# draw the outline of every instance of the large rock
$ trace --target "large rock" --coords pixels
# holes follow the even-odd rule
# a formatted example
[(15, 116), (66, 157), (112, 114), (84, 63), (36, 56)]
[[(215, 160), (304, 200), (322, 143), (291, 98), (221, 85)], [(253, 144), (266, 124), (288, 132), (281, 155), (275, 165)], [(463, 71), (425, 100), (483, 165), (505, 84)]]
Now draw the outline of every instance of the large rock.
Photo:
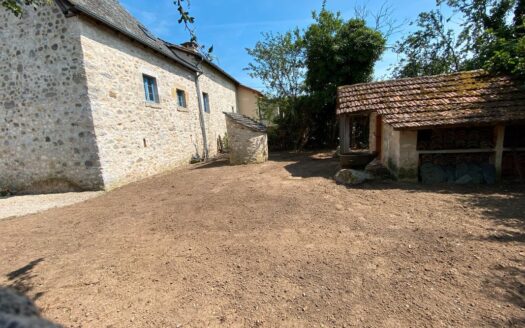
[(372, 179), (372, 176), (368, 173), (367, 172), (350, 169), (342, 169), (335, 175), (335, 179), (337, 183), (347, 185), (358, 185), (363, 183), (368, 180)]

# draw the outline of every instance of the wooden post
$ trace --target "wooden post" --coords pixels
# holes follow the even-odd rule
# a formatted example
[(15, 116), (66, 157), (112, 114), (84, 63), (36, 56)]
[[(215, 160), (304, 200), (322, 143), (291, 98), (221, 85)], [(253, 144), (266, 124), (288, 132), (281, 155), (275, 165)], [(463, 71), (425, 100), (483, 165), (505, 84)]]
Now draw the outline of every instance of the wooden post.
[(375, 151), (377, 152), (378, 158), (381, 158), (382, 148), (382, 130), (383, 126), (382, 119), (381, 115), (377, 114), (376, 119), (376, 123), (375, 121), (376, 127), (376, 147)]
[(349, 141), (350, 143), (349, 136), (350, 138), (349, 131), (349, 116), (344, 114), (339, 117), (340, 123), (340, 153), (345, 153), (349, 152)]
[(494, 160), (496, 171), (496, 176), (498, 181), (501, 181), (502, 177), (502, 165), (504, 145), (505, 127), (505, 125), (499, 124), (495, 127), (496, 142), (495, 149), (495, 162)]

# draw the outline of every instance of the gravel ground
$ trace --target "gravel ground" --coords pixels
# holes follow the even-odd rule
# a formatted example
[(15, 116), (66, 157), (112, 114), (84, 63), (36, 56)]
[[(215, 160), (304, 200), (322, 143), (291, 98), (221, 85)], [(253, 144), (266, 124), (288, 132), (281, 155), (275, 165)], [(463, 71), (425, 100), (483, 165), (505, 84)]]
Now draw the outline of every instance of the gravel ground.
[(67, 193), (57, 194), (35, 195), (28, 195), (5, 197), (0, 197), (0, 220), (12, 217), (22, 216), (41, 212), (53, 208), (67, 206), (82, 202), (95, 197), (102, 195), (103, 192), (83, 192), (81, 193)]
[(331, 178), (337, 169), (337, 161), (324, 154), (295, 155), (273, 154), (271, 161), (262, 165), (232, 167), (221, 161), (202, 166), (188, 168), (126, 186), (81, 203), (15, 219), (0, 221), (0, 285), (15, 287), (34, 299), (47, 318), (70, 327), (463, 327), (525, 327), (525, 190), (523, 186), (430, 187), (397, 183), (370, 183), (350, 189), (335, 184)]

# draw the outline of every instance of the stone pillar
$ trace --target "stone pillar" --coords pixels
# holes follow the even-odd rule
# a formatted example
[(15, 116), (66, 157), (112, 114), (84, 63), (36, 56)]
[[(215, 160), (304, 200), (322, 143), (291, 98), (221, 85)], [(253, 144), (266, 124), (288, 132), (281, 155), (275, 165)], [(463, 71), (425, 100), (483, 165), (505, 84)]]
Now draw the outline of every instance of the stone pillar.
[(405, 181), (417, 182), (418, 178), (419, 155), (417, 151), (417, 131), (404, 130), (400, 132), (400, 143), (398, 175), (398, 179)]

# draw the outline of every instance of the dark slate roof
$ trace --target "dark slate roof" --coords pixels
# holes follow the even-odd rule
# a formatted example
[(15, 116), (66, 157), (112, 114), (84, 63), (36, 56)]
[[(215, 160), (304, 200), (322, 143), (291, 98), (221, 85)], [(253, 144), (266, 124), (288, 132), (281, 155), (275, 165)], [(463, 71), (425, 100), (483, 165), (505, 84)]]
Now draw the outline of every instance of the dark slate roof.
[(338, 99), (337, 114), (354, 113), (374, 111), (383, 116), (385, 122), (397, 129), (404, 128), (420, 128), (469, 124), (505, 122), (516, 120), (525, 120), (525, 88), (523, 84), (507, 76), (491, 76), (482, 70), (451, 74), (411, 78), (380, 82), (360, 84), (340, 87), (338, 91)]
[(234, 122), (243, 126), (249, 129), (259, 132), (265, 132), (267, 131), (267, 127), (263, 124), (256, 121), (244, 115), (238, 113), (228, 112), (224, 112), (225, 115)]
[(139, 22), (120, 4), (118, 0), (57, 0), (57, 2), (64, 4), (68, 11), (79, 12), (88, 16), (121, 33), (150, 48), (155, 51), (160, 53), (172, 59), (181, 65), (193, 71), (198, 71), (197, 67), (177, 56), (168, 48), (164, 42), (156, 37)]
[(229, 79), (233, 81), (235, 85), (241, 85), (239, 81), (225, 71), (223, 69), (201, 54), (197, 52), (191, 50), (181, 45), (175, 44), (165, 41), (163, 41), (168, 48), (172, 48), (188, 54), (197, 58), (197, 60), (201, 61), (207, 64), (218, 71)]

